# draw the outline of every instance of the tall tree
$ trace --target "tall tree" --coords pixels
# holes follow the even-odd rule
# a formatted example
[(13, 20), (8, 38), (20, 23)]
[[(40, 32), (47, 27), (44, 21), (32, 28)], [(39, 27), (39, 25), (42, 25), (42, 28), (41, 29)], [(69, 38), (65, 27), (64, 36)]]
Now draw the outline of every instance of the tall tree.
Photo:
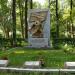
[(27, 19), (27, 15), (28, 7), (27, 6), (28, 0), (25, 0), (25, 37), (27, 41), (28, 37), (28, 26)]
[(12, 14), (13, 26), (13, 46), (17, 45), (16, 44), (16, 0), (13, 0), (12, 5)]
[(73, 24), (72, 13), (73, 6), (71, 5), (73, 5), (73, 1), (71, 0), (70, 1), (70, 14), (71, 26), (71, 31), (72, 35), (71, 33), (73, 39), (74, 34), (73, 36)]
[(9, 32), (11, 31), (12, 27), (10, 18), (11, 14), (10, 15), (11, 10), (9, 9), (12, 7), (9, 7), (9, 4), (7, 0), (0, 0), (0, 30), (1, 28), (4, 34), (4, 37), (7, 38), (9, 38)]
[(33, 9), (33, 0), (30, 0), (30, 9)]
[(23, 20), (23, 11), (24, 13), (23, 8), (23, 1), (19, 0), (18, 5), (19, 5), (19, 9), (20, 13), (19, 11), (20, 15), (20, 20), (22, 33), (22, 38), (24, 38), (24, 31)]
[(50, 9), (50, 0), (49, 1), (49, 6), (48, 6)]
[(60, 37), (59, 36), (59, 22), (58, 11), (58, 0), (56, 0), (56, 38)]

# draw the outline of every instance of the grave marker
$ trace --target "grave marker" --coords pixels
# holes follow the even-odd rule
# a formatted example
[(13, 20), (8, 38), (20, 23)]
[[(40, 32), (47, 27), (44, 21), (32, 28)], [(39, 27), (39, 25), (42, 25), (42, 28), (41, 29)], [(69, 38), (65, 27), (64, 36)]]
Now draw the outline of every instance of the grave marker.
[(0, 67), (6, 67), (8, 64), (8, 60), (0, 60)]
[(24, 63), (24, 67), (27, 68), (41, 68), (41, 62), (39, 61), (27, 61)]
[(70, 69), (75, 69), (75, 62), (65, 62), (65, 68)]

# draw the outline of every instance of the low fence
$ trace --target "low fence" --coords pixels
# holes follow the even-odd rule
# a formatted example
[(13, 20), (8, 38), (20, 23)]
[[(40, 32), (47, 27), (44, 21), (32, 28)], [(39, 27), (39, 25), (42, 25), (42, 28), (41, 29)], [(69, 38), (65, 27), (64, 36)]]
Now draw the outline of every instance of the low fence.
[(17, 68), (12, 68), (0, 67), (0, 75), (75, 75), (75, 69), (31, 69)]

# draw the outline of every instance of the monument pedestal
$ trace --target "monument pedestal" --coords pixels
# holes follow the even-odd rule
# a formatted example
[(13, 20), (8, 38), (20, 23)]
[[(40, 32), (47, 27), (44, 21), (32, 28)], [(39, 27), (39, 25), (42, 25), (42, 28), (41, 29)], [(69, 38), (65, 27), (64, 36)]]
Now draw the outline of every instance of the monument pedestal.
[(44, 48), (49, 47), (48, 42), (48, 38), (30, 38), (29, 41), (29, 45), (30, 47), (39, 48)]

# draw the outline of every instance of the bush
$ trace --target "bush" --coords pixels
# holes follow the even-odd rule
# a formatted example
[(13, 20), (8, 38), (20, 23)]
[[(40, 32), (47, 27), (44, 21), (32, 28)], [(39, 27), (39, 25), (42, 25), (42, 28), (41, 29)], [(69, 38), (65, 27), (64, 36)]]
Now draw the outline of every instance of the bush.
[(73, 53), (74, 51), (74, 49), (72, 45), (65, 44), (62, 49), (65, 51), (63, 52), (69, 53)]
[(1, 33), (0, 36), (1, 39), (3, 37)]

